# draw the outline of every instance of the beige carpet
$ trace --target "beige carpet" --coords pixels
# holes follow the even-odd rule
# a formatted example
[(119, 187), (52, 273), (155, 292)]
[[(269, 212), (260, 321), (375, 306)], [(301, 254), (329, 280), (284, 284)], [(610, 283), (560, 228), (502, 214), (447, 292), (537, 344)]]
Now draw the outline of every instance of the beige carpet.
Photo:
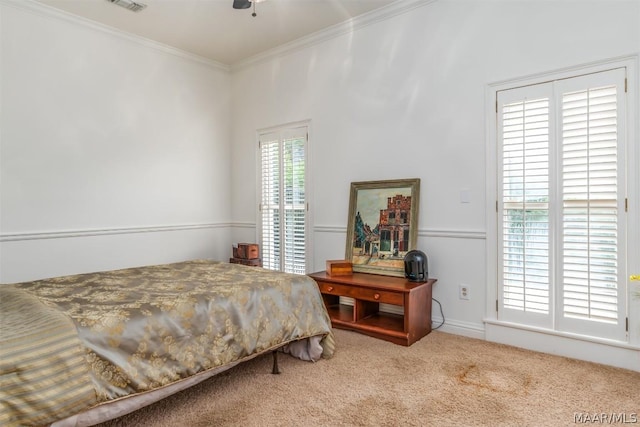
[(640, 423), (640, 373), (515, 348), (435, 331), (410, 347), (403, 347), (348, 331), (335, 330), (337, 349), (334, 358), (313, 363), (300, 361), (287, 355), (280, 355), (281, 376), (270, 374), (272, 360), (270, 355), (251, 360), (192, 388), (102, 426), (200, 426), (496, 426), (568, 426), (595, 414), (613, 414), (614, 420)]

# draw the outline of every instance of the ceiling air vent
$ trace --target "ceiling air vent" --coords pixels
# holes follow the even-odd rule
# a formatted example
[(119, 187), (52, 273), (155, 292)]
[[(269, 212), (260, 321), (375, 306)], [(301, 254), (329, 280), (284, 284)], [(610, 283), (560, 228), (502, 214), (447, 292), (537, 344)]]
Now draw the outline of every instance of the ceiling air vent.
[(137, 12), (147, 7), (147, 5), (129, 0), (106, 0), (109, 2), (125, 8), (134, 12)]

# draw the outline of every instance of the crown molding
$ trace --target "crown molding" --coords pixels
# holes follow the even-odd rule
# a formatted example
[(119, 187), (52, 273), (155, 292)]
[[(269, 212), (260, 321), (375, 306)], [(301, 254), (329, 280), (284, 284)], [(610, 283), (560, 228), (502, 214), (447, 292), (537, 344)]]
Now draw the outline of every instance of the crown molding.
[(297, 51), (353, 32), (372, 24), (386, 20), (436, 2), (439, 0), (398, 0), (385, 7), (363, 14), (351, 19), (297, 39), (230, 65), (216, 61), (158, 42), (81, 17), (72, 14), (32, 0), (0, 0), (0, 4), (31, 12), (39, 15), (52, 17), (83, 26), (162, 52), (175, 56), (194, 61), (225, 72), (234, 72), (249, 66)]
[(386, 6), (361, 15), (341, 23), (337, 24), (263, 52), (237, 62), (230, 66), (230, 70), (234, 72), (255, 64), (279, 57), (353, 32), (365, 27), (411, 11), (417, 8), (422, 7), (436, 2), (439, 0), (398, 0)]
[(196, 62), (226, 72), (230, 72), (230, 67), (226, 64), (221, 63), (156, 41), (99, 23), (35, 1), (36, 0), (0, 0), (0, 4), (39, 15), (59, 19), (73, 24), (80, 25), (113, 36), (123, 39), (154, 50)]

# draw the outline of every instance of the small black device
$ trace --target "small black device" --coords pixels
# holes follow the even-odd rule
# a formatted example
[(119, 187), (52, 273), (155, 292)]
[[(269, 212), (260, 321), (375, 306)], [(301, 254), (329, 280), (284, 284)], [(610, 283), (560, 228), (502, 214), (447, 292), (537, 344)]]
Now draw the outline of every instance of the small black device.
[(419, 282), (424, 282), (428, 280), (428, 262), (426, 254), (419, 250), (412, 250), (407, 252), (404, 258), (405, 277), (410, 281)]

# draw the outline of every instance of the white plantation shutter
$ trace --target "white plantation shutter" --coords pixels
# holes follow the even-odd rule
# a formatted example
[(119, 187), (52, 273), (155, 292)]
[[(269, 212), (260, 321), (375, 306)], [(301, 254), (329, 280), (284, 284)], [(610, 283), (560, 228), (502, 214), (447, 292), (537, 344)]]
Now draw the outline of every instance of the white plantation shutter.
[(280, 269), (281, 240), (280, 229), (281, 218), (280, 197), (281, 192), (280, 185), (281, 180), (280, 165), (280, 144), (277, 134), (265, 134), (260, 136), (261, 168), (261, 251), (263, 267), (276, 270)]
[(538, 99), (525, 101), (505, 106), (504, 129), (505, 133), (503, 150), (504, 172), (503, 213), (504, 229), (505, 306), (530, 311), (549, 312), (549, 270), (548, 266), (549, 236), (549, 154), (548, 145), (549, 99)]
[(623, 251), (625, 246), (623, 213), (624, 189), (624, 173), (620, 172), (624, 153), (618, 136), (623, 135), (620, 110), (624, 110), (624, 70), (615, 70), (609, 72), (579, 77), (558, 84), (562, 107), (561, 132), (562, 246), (562, 278), (560, 328), (609, 337), (625, 337), (620, 331), (625, 315), (624, 285), (625, 281)]
[(501, 203), (499, 207), (501, 236), (501, 255), (500, 260), (502, 305), (505, 320), (520, 321), (527, 318), (529, 323), (541, 326), (550, 326), (551, 291), (549, 254), (550, 250), (549, 203), (550, 199), (550, 124), (552, 118), (550, 108), (551, 85), (542, 85), (526, 90), (522, 89), (500, 96), (501, 106), (499, 117), (499, 133), (502, 143), (500, 147), (501, 167)]
[(265, 268), (306, 275), (306, 243), (307, 237), (306, 178), (307, 126), (293, 128), (284, 128), (260, 135), (261, 181), (261, 239), (263, 264)]
[(621, 136), (625, 68), (497, 92), (497, 117), (499, 173), (498, 184), (498, 258), (499, 292), (498, 317), (507, 321), (620, 340), (625, 337), (624, 248), (624, 152)]

